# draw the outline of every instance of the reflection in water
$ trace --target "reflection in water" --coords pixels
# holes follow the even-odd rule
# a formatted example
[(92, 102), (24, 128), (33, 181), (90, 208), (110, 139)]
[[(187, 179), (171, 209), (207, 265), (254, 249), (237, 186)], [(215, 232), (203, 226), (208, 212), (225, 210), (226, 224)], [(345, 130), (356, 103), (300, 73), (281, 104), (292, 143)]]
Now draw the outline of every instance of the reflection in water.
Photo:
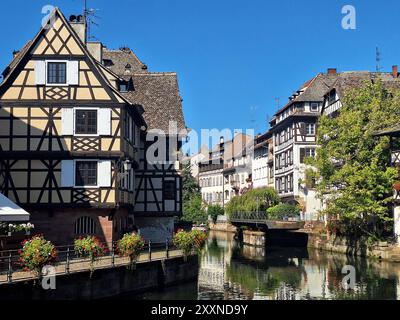
[[(150, 293), (134, 298), (157, 299), (244, 300), (248, 299), (257, 300), (327, 299), (400, 299), (400, 265), (393, 263), (351, 258), (341, 254), (334, 254), (303, 248), (271, 248), (263, 249), (240, 245), (234, 241), (232, 234), (212, 232), (201, 257), (199, 276), (197, 285), (193, 283), (166, 289), (162, 292)], [(343, 290), (342, 285), (342, 268), (346, 265), (353, 265), (356, 270), (356, 287), (352, 290)]]

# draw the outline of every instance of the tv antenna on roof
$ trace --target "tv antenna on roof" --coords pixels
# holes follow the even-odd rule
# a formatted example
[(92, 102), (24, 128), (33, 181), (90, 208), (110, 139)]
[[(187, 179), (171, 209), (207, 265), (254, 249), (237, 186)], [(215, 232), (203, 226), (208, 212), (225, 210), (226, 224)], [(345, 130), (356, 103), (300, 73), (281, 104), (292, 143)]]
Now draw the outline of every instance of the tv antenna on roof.
[(376, 72), (378, 72), (378, 74), (381, 70), (381, 64), (380, 66), (381, 60), (381, 52), (380, 52), (378, 47), (376, 47)]
[(92, 25), (99, 26), (99, 24), (95, 21), (96, 17), (97, 19), (101, 19), (101, 17), (97, 16), (96, 13), (100, 9), (96, 9), (88, 8), (87, 3), (89, 1), (85, 0), (84, 1), (84, 17), (87, 29), (86, 40), (86, 41), (93, 40), (98, 40), (96, 37), (91, 34), (91, 29)]

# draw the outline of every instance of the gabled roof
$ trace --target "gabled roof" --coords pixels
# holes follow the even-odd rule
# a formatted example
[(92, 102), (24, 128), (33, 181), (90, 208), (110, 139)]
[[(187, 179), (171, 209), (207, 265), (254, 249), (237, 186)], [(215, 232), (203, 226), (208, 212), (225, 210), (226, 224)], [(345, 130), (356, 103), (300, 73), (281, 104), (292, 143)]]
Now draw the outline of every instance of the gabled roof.
[[(129, 48), (114, 50), (106, 49), (103, 53), (103, 60), (111, 60), (112, 64), (107, 68), (122, 78), (131, 82), (132, 86), (131, 91), (121, 94), (132, 103), (142, 105), (145, 111), (143, 115), (149, 129), (159, 129), (168, 132), (169, 124), (170, 121), (176, 121), (179, 130), (185, 130), (186, 128), (182, 107), (182, 101), (179, 90), (177, 75), (175, 72), (161, 73), (148, 72), (147, 68), (143, 68), (144, 65)], [(128, 64), (131, 66), (130, 71), (125, 70)]]
[[(59, 9), (55, 8), (48, 18), (48, 21), (52, 21), (54, 16), (58, 16), (62, 21), (68, 30), (74, 38), (80, 48), (83, 52), (89, 59), (94, 68), (95, 68), (99, 71), (98, 73), (101, 78), (104, 82), (111, 90), (115, 95), (134, 108), (137, 115), (144, 125), (144, 121), (140, 113), (140, 110), (130, 101), (119, 92), (108, 80), (105, 76), (103, 72), (97, 64), (96, 60), (92, 56), (87, 49), (85, 45), (78, 36), (65, 17)], [(0, 88), (4, 87), (13, 74), (19, 68), (17, 68), (22, 62), (29, 52), (32, 50), (46, 30), (43, 25), (33, 40), (27, 42), (20, 52), (16, 54), (14, 58), (9, 65), (6, 70), (6, 74), (4, 78), (2, 83), (0, 84)]]
[(326, 74), (320, 73), (310, 80), (306, 82), (297, 90), (296, 95), (293, 99), (289, 101), (286, 105), (277, 111), (275, 115), (276, 116), (296, 102), (323, 102), (324, 96), (327, 91), (332, 84), (337, 78), (337, 74)]

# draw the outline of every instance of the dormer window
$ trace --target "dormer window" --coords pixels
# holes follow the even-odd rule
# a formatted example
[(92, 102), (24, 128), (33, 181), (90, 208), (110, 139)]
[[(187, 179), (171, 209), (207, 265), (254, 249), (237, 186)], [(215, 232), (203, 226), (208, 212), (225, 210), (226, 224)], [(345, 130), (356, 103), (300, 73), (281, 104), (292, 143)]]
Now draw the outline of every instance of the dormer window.
[(128, 92), (129, 86), (128, 82), (127, 81), (123, 81), (119, 83), (119, 91), (122, 92)]
[(67, 67), (65, 62), (48, 62), (47, 69), (48, 67), (47, 79), (47, 83), (52, 84), (66, 84), (67, 79), (66, 78)]

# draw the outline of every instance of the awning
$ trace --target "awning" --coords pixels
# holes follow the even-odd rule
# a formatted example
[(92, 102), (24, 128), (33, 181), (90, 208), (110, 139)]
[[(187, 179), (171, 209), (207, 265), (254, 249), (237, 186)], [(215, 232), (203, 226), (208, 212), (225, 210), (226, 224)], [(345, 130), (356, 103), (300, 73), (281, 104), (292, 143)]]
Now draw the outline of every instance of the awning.
[(30, 214), (21, 208), (9, 199), (2, 194), (0, 192), (0, 222), (24, 222), (29, 221), (30, 217)]

